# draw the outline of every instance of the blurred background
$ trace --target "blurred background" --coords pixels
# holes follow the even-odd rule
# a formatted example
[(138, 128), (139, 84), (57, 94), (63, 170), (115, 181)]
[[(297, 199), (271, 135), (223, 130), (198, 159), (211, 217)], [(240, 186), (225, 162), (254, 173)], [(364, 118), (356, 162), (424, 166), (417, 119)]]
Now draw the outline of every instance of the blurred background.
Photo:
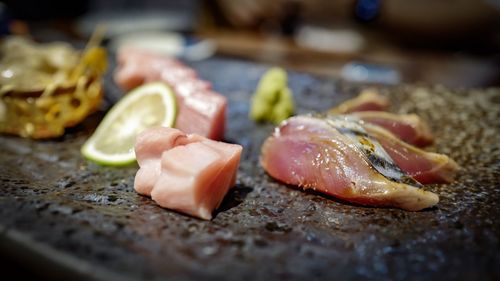
[(75, 42), (87, 40), (98, 23), (106, 22), (107, 33), (105, 42), (110, 49), (126, 44), (150, 48), (194, 60), (219, 55), (245, 59), (350, 81), (386, 84), (409, 83), (441, 84), (451, 87), (483, 87), (500, 85), (500, 1), (494, 0), (276, 0), (187, 0), (183, 1), (165, 0), (149, 0), (143, 1), (121, 0), (100, 1), (94, 0), (10, 0), (1, 3), (1, 34), (29, 34), (39, 41), (64, 40)]

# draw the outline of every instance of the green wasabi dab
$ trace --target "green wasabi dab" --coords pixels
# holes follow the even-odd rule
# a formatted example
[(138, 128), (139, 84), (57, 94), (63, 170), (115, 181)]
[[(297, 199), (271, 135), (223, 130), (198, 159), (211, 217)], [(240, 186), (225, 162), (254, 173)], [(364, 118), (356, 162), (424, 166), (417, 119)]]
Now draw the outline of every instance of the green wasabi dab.
[(250, 113), (250, 118), (257, 122), (271, 122), (277, 124), (294, 114), (294, 105), (292, 92), (287, 85), (287, 74), (283, 69), (275, 67), (267, 71), (262, 77), (252, 98), (252, 103)]

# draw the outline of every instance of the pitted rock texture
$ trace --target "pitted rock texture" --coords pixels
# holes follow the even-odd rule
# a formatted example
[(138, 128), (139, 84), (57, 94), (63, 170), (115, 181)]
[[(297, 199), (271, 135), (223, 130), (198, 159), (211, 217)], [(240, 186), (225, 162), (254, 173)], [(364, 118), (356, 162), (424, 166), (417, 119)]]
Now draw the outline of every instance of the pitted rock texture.
[[(20, 233), (32, 239), (25, 246), (29, 249), (41, 244), (55, 250), (43, 253), (53, 267), (64, 266), (92, 279), (121, 280), (125, 277), (132, 279), (219, 280), (500, 280), (499, 224), (500, 176), (500, 89), (452, 90), (437, 86), (402, 86), (378, 88), (392, 99), (394, 112), (418, 114), (429, 122), (437, 139), (436, 144), (428, 149), (450, 155), (461, 167), (457, 180), (451, 184), (424, 187), (438, 194), (441, 200), (435, 208), (419, 212), (410, 212), (397, 209), (361, 207), (312, 192), (305, 192), (277, 182), (267, 176), (258, 163), (260, 145), (273, 129), (273, 125), (257, 125), (248, 118), (250, 99), (260, 77), (268, 67), (224, 58), (216, 58), (192, 64), (202, 78), (212, 82), (215, 89), (230, 99), (226, 140), (244, 145), (244, 151), (236, 187), (228, 194), (212, 221), (204, 221), (158, 207), (153, 201), (134, 192), (133, 180), (138, 167), (134, 165), (124, 168), (101, 167), (83, 159), (79, 150), (103, 116), (103, 112), (92, 115), (82, 124), (69, 130), (60, 140), (34, 141), (7, 136), (0, 136), (0, 240), (6, 245)], [(289, 80), (299, 113), (324, 110), (356, 95), (363, 87), (299, 73), (290, 73)], [(106, 95), (108, 103), (117, 100), (121, 94), (108, 78)], [(56, 252), (77, 261), (63, 265), (54, 256)], [(30, 258), (27, 252), (25, 262), (28, 267)]]

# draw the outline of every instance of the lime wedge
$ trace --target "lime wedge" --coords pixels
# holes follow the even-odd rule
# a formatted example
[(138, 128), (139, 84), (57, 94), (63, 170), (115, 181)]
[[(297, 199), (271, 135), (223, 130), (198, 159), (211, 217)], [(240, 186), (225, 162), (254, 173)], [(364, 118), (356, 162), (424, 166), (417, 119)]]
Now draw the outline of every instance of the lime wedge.
[(93, 134), (82, 147), (81, 152), (87, 158), (102, 165), (121, 166), (129, 164), (135, 161), (135, 156), (134, 147), (136, 136), (147, 128), (159, 126), (172, 127), (175, 123), (177, 111), (176, 98), (174, 93), (168, 85), (160, 82), (155, 82), (146, 84), (134, 89), (111, 108)]

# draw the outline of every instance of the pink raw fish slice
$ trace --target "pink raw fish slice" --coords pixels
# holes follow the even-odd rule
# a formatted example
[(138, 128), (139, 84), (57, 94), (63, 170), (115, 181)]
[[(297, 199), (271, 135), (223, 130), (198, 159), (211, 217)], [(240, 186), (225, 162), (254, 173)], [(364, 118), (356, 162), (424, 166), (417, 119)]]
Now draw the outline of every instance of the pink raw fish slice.
[[(392, 175), (395, 170), (400, 170), (398, 177), (403, 177), (401, 173), (405, 173), (422, 184), (450, 182), (454, 179), (458, 166), (454, 161), (445, 155), (425, 151), (404, 142), (399, 139), (389, 131), (379, 126), (364, 122), (351, 115), (330, 115), (324, 119), (334, 127), (343, 131), (345, 135), (350, 136), (354, 135), (355, 140), (361, 139), (360, 143), (365, 142), (371, 142), (368, 146), (361, 145), (372, 154), (377, 154), (380, 161), (384, 162), (383, 165), (392, 165), (391, 169)], [(379, 171), (384, 173), (382, 165), (378, 165)], [(347, 127), (348, 131), (344, 130)]]
[(379, 141), (387, 152), (400, 168), (406, 172), (422, 184), (437, 183), (448, 183), (453, 181), (459, 168), (454, 160), (443, 154), (434, 153), (425, 151), (404, 142), (400, 140), (388, 131), (378, 126), (369, 125), (365, 125), (365, 130)]
[(117, 60), (118, 64), (117, 71), (115, 71), (114, 80), (121, 88), (127, 91), (132, 89), (142, 84), (147, 81), (156, 81), (160, 80), (160, 74), (162, 69), (171, 69), (179, 67), (183, 67), (181, 63), (175, 59), (157, 55), (136, 49), (130, 48), (121, 48), (117, 54)]
[(317, 118), (300, 116), (289, 119), (275, 130), (274, 134), (266, 140), (262, 148), (261, 163), (265, 170), (273, 177), (286, 183), (300, 186), (306, 189), (314, 189), (347, 201), (374, 206), (393, 206), (413, 211), (422, 209), (438, 204), (438, 196), (432, 193), (407, 184), (390, 180), (378, 172), (371, 166), (370, 162), (351, 140), (330, 125), (324, 120)]
[(193, 79), (189, 79), (181, 81), (180, 81), (176, 84), (175, 85), (175, 90), (177, 94), (181, 97), (186, 97), (190, 95), (194, 92), (203, 92), (210, 91), (211, 87), (211, 83), (206, 81)]
[(219, 140), (223, 139), (225, 128), (225, 118), (227, 103), (227, 98), (211, 90), (211, 83), (198, 79), (195, 71), (183, 65), (179, 61), (157, 54), (147, 53), (143, 51), (128, 48), (119, 50), (118, 55), (119, 66), (115, 73), (115, 80), (123, 89), (127, 90), (146, 82), (162, 81), (170, 85), (176, 93), (179, 111), (177, 118), (176, 127), (187, 133), (195, 133), (212, 139)]
[(159, 79), (174, 87), (184, 81), (195, 80), (197, 80), (197, 76), (195, 71), (193, 69), (183, 66), (179, 67), (171, 68), (166, 68), (159, 71)]
[(412, 114), (402, 115), (404, 114), (396, 114), (380, 111), (365, 111), (361, 112), (355, 112), (350, 114), (357, 117), (365, 122), (380, 126), (389, 131), (402, 140), (410, 144), (418, 146), (426, 146), (432, 144), (433, 140), (433, 137), (427, 124), (416, 115)]
[(179, 114), (178, 114), (175, 127), (178, 128), (187, 133), (195, 133), (211, 139), (218, 140), (223, 139), (225, 128), (225, 119), (227, 103), (227, 100), (218, 94), (210, 91), (203, 91), (205, 92), (196, 91), (187, 96), (179, 98)]

